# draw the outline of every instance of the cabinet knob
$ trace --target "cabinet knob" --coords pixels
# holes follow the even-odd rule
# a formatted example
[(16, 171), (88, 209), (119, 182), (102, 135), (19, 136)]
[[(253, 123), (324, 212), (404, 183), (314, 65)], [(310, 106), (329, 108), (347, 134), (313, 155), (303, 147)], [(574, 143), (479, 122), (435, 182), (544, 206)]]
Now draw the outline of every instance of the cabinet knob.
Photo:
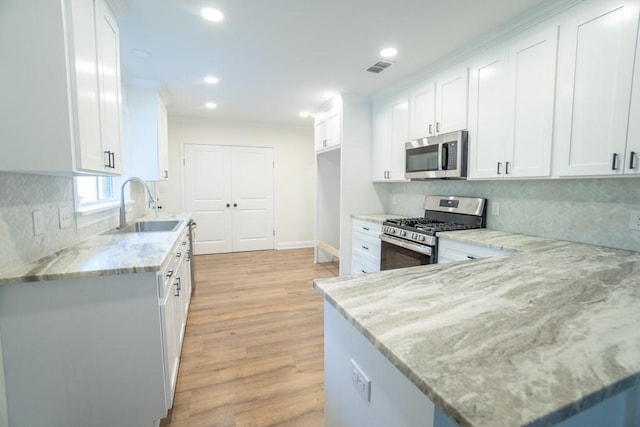
[(228, 202), (226, 205), (227, 208), (231, 206), (230, 205)]
[(237, 203), (235, 203), (234, 202), (233, 207), (237, 207)]

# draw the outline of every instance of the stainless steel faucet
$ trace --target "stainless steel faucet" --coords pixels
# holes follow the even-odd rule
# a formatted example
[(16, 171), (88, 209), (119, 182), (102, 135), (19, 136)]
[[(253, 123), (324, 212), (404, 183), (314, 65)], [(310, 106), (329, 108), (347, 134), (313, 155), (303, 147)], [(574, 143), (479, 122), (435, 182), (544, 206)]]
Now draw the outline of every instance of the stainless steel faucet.
[(124, 189), (126, 184), (131, 181), (135, 181), (141, 183), (144, 187), (146, 189), (149, 200), (150, 207), (157, 213), (157, 206), (152, 194), (150, 190), (145, 181), (138, 177), (132, 177), (127, 179), (123, 182), (121, 187), (120, 202), (120, 212), (119, 221), (120, 223), (119, 228), (125, 228), (127, 225), (126, 217), (125, 204)]

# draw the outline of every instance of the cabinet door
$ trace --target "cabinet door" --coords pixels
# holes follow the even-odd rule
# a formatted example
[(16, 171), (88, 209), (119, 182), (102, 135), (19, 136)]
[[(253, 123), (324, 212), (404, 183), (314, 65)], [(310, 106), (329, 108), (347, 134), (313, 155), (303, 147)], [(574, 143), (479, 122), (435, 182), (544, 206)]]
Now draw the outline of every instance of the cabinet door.
[(504, 158), (506, 140), (507, 120), (505, 116), (507, 96), (506, 89), (508, 81), (506, 77), (507, 67), (507, 48), (500, 47), (478, 58), (471, 67), (470, 80), (470, 92), (469, 149), (469, 178), (482, 178), (504, 176), (506, 166)]
[(466, 67), (441, 76), (437, 79), (436, 98), (436, 118), (435, 133), (443, 133), (465, 129), (467, 128), (468, 92), (468, 70)]
[(399, 181), (405, 180), (405, 150), (404, 146), (408, 139), (408, 102), (405, 96), (392, 105), (391, 110), (391, 140), (390, 155), (391, 157), (390, 172), (387, 177), (392, 180)]
[(76, 150), (76, 167), (83, 170), (96, 171), (103, 171), (108, 160), (103, 153), (100, 117), (100, 102), (98, 74), (98, 52), (96, 48), (96, 9), (93, 1), (85, 1), (75, 0), (70, 4), (73, 16), (72, 22), (75, 59), (75, 87), (77, 127)]
[(106, 169), (105, 172), (122, 173), (121, 124), (121, 99), (119, 45), (119, 33), (114, 14), (104, 1), (97, 1), (97, 16), (96, 20), (98, 29), (99, 77), (101, 101), (101, 119), (103, 150), (113, 153), (112, 158), (112, 166)]
[(336, 110), (329, 115), (326, 122), (327, 144), (328, 147), (334, 147), (340, 145), (341, 141), (341, 115)]
[(524, 38), (511, 44), (509, 52), (509, 109), (506, 121), (508, 128), (506, 161), (509, 166), (505, 172), (514, 177), (538, 177), (551, 176), (551, 152), (553, 133), (553, 118), (554, 106), (558, 26), (553, 27)]
[(435, 82), (431, 81), (418, 87), (411, 92), (409, 102), (409, 139), (415, 139), (434, 135), (436, 98), (435, 95)]
[(157, 144), (158, 172), (158, 179), (163, 180), (169, 178), (168, 139), (168, 129), (167, 112), (166, 107), (162, 101), (158, 98), (157, 112), (157, 125), (158, 129), (157, 136), (158, 139)]
[(637, 48), (635, 70), (633, 83), (633, 90), (631, 98), (631, 107), (629, 117), (629, 121), (627, 147), (624, 162), (624, 168), (625, 174), (640, 174), (640, 43)]
[(557, 135), (559, 144), (557, 156), (557, 172), (559, 176), (578, 175), (606, 175), (619, 174), (623, 171), (622, 158), (625, 150), (633, 67), (638, 25), (638, 5), (631, 2), (591, 1), (576, 8), (575, 14), (571, 14), (566, 22), (562, 23), (558, 61), (558, 96)]
[(316, 122), (315, 127), (314, 137), (315, 143), (315, 148), (317, 152), (327, 147), (328, 143), (327, 136), (327, 122), (325, 117)]
[(389, 109), (384, 105), (374, 105), (372, 113), (372, 118), (373, 122), (372, 127), (372, 181), (386, 181), (390, 167), (390, 115)]

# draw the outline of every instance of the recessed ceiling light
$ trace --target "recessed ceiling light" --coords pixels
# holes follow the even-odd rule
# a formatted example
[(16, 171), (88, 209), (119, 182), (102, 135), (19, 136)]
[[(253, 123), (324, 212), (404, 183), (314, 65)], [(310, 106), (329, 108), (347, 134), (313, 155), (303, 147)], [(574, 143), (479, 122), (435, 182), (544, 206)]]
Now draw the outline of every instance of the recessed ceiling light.
[(302, 112), (300, 112), (299, 115), (301, 118), (306, 118), (310, 116), (310, 113), (305, 111)]
[(219, 79), (213, 76), (206, 76), (204, 79), (205, 82), (209, 84), (217, 84), (219, 81)]
[(396, 48), (390, 47), (388, 48), (383, 49), (380, 51), (380, 55), (385, 58), (389, 58), (394, 57), (396, 56), (398, 52)]
[(205, 107), (211, 109), (213, 109), (217, 107), (217, 104), (212, 102), (209, 102), (205, 104)]
[(218, 22), (223, 20), (224, 18), (224, 14), (220, 11), (214, 8), (202, 8), (201, 13), (202, 17), (210, 21), (214, 22)]

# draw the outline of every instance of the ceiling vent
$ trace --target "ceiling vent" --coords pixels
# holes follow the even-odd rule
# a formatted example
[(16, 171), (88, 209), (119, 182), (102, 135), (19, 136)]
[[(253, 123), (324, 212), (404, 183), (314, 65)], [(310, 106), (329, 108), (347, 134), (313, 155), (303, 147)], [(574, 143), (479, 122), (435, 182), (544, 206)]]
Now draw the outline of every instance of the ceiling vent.
[(390, 67), (393, 63), (389, 61), (382, 60), (378, 60), (376, 63), (369, 67), (366, 71), (378, 74)]

